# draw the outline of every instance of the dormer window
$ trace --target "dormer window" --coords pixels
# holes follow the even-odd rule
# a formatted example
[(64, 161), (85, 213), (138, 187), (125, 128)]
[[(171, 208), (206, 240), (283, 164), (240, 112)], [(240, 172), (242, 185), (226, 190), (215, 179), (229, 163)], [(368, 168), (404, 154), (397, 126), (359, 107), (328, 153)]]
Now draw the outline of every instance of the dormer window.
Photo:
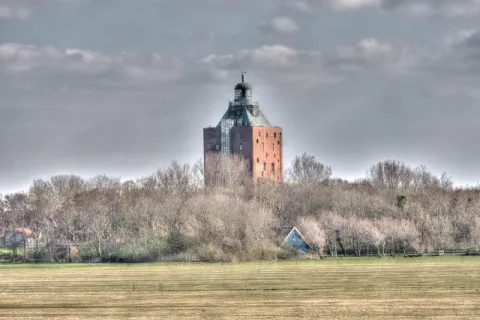
[(235, 99), (237, 100), (242, 98), (242, 90), (235, 90)]

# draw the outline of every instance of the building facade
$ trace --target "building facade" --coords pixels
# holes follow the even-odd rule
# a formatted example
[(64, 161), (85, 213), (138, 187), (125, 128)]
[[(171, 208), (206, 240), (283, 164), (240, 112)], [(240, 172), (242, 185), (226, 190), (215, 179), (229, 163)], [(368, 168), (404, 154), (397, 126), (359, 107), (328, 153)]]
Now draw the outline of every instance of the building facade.
[(265, 179), (281, 182), (283, 181), (283, 143), (282, 128), (273, 126), (269, 122), (260, 109), (259, 103), (252, 100), (252, 87), (249, 83), (245, 82), (245, 74), (242, 72), (242, 81), (235, 86), (234, 93), (234, 100), (229, 102), (227, 110), (216, 127), (204, 128), (204, 152), (205, 166), (207, 166), (207, 154), (210, 152), (218, 152), (226, 154), (234, 154), (242, 157), (247, 161), (248, 170), (255, 182)]

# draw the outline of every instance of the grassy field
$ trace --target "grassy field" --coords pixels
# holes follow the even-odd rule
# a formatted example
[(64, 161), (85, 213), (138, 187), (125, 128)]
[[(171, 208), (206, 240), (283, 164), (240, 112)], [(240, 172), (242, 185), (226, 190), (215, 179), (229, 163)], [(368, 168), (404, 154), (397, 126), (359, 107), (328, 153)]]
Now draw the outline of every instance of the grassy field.
[(328, 259), (321, 261), (298, 261), (220, 264), (180, 263), (76, 265), (0, 265), (0, 319), (171, 319), (290, 319), (294, 318), (337, 319), (480, 319), (480, 257), (451, 257), (443, 256), (428, 258), (358, 258)]

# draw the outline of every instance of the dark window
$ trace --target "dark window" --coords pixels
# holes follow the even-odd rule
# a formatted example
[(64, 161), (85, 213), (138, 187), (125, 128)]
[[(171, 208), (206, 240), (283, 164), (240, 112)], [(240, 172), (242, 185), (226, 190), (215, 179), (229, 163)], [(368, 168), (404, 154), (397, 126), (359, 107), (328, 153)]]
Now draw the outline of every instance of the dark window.
[(267, 168), (266, 169), (267, 166), (265, 161), (264, 163), (264, 169), (262, 170), (266, 170)]
[(268, 138), (268, 133), (266, 133), (266, 138)]
[(274, 138), (276, 138), (277, 137), (277, 133), (275, 131), (274, 133)]
[(259, 143), (259, 139), (256, 139), (256, 143), (258, 144)]
[(259, 131), (258, 134), (259, 138), (261, 135), (261, 133)]
[(272, 163), (271, 166), (271, 171), (274, 175), (275, 173), (275, 163)]
[(280, 145), (280, 141), (278, 141), (277, 144)]
[(259, 163), (259, 158), (257, 158), (257, 163)]

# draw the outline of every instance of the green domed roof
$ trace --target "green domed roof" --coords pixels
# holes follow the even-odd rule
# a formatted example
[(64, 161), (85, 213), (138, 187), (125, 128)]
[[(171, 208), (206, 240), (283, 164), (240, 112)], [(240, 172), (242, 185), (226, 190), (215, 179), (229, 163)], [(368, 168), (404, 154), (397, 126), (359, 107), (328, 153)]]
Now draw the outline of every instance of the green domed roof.
[(238, 83), (235, 87), (235, 90), (252, 90), (252, 85), (247, 82), (240, 82), (242, 83)]

